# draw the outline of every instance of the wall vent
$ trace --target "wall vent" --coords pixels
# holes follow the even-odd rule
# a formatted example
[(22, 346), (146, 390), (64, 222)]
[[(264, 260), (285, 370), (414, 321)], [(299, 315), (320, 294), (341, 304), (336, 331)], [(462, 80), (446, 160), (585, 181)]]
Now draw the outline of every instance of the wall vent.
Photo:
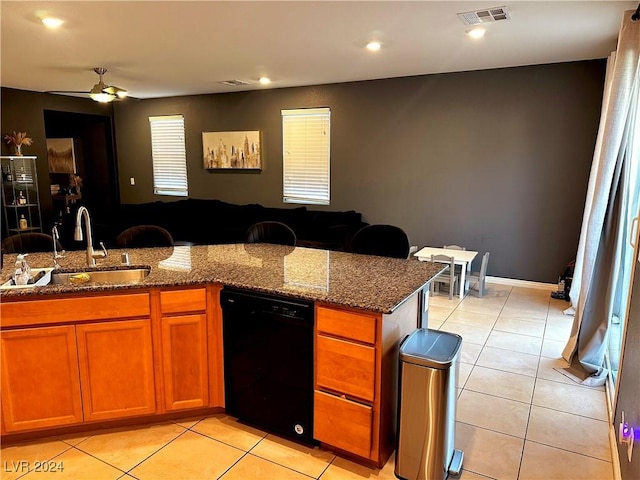
[(245, 81), (239, 80), (225, 80), (227, 81), (222, 81), (218, 82), (218, 83), (229, 86), (241, 86), (250, 85), (250, 83)]
[(499, 7), (492, 7), (492, 8), (460, 13), (457, 14), (458, 16), (465, 25), (475, 25), (492, 22), (503, 20), (507, 20), (511, 18), (506, 6), (501, 6)]

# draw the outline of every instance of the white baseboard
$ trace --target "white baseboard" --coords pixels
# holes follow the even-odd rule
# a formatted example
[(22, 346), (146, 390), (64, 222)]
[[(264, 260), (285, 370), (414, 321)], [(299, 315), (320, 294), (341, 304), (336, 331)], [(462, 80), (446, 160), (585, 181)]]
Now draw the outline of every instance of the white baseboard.
[(488, 283), (500, 284), (514, 286), (522, 287), (533, 288), (544, 290), (556, 291), (558, 287), (557, 284), (546, 283), (530, 281), (497, 277), (486, 276), (485, 278)]

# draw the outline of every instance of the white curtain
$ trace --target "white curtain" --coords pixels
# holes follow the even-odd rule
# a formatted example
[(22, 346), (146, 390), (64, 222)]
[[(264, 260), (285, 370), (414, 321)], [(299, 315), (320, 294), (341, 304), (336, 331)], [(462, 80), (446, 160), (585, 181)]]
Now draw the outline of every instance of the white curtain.
[[(633, 138), (638, 110), (640, 40), (640, 21), (631, 21), (633, 10), (624, 13), (616, 50), (608, 59), (601, 117), (589, 182), (581, 232), (570, 296), (575, 315), (571, 336), (563, 352), (563, 357), (571, 363), (570, 371), (583, 378), (585, 384), (594, 385), (603, 383), (607, 373), (603, 369), (607, 330), (611, 315), (620, 299), (616, 292), (620, 271), (624, 268), (618, 255), (629, 228), (630, 208), (635, 216), (632, 204), (637, 205), (638, 192), (633, 193), (629, 187), (631, 172), (637, 172), (637, 150), (630, 148)], [(632, 179), (631, 183), (637, 184), (637, 179)]]

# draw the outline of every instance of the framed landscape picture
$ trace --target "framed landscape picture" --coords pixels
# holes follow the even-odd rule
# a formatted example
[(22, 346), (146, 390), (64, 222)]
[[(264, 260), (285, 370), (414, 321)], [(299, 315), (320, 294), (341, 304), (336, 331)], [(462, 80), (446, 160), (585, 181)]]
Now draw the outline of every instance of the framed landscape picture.
[(233, 131), (229, 132), (203, 132), (203, 165), (205, 169), (231, 169), (254, 170), (262, 170), (262, 165), (260, 139), (260, 131)]
[(46, 139), (47, 149), (48, 165), (50, 173), (59, 173), (76, 174), (76, 168), (73, 138), (55, 138), (55, 139)]

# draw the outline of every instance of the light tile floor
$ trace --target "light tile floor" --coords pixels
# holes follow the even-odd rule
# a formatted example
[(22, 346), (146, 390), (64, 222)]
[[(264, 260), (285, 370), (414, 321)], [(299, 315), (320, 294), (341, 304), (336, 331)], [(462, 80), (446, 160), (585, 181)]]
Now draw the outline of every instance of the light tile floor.
[[(562, 314), (567, 302), (550, 299), (549, 291), (491, 284), (482, 299), (473, 291), (462, 300), (439, 296), (431, 297), (429, 327), (462, 334), (464, 341), (461, 356), (455, 445), (466, 453), (460, 480), (487, 479), (549, 480), (554, 479), (589, 480), (611, 480), (613, 476), (604, 390), (580, 386), (554, 369), (565, 365), (560, 355), (571, 329), (572, 318)], [(311, 449), (238, 423), (225, 414), (137, 428), (91, 432), (86, 434), (6, 447), (0, 450), (3, 479), (34, 479), (41, 478), (83, 480), (118, 479), (181, 480), (221, 479), (226, 480), (300, 480), (313, 478), (327, 480), (394, 479), (394, 457), (381, 469), (366, 468), (319, 448)], [(54, 470), (48, 473), (22, 470), (27, 465), (34, 466), (36, 461), (49, 461)]]

